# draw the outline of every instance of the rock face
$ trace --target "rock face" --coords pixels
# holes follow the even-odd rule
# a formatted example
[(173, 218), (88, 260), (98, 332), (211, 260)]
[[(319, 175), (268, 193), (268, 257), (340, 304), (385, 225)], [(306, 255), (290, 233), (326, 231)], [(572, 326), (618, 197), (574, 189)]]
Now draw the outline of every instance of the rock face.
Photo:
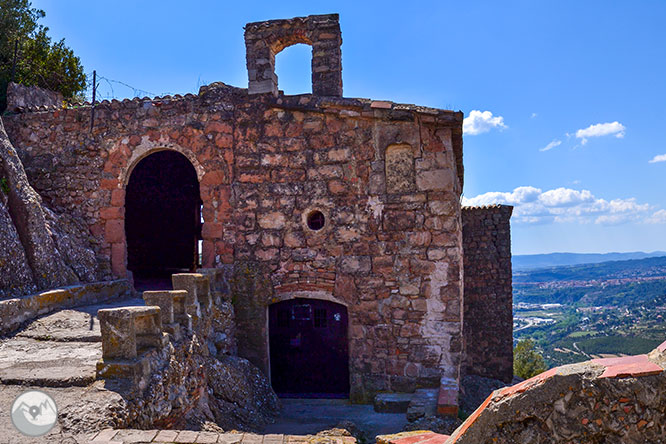
[(24, 250), (10, 216), (8, 211), (6, 194), (3, 190), (0, 194), (0, 241), (4, 247), (0, 251), (0, 290), (0, 296), (10, 294), (23, 294), (36, 290), (36, 286), (30, 269), (28, 265)]
[(666, 434), (666, 376), (663, 370), (666, 366), (666, 342), (648, 355), (601, 359), (555, 368), (516, 385), (495, 391), (456, 431), (447, 442), (448, 444), (517, 443), (647, 443), (662, 443)]
[(279, 402), (268, 381), (262, 373), (246, 359), (233, 356), (227, 356), (220, 359), (212, 359), (207, 367), (207, 376), (208, 386), (213, 395), (209, 399), (210, 408), (214, 411), (216, 423), (226, 430), (236, 428), (241, 424), (253, 431), (260, 431), (263, 426), (271, 422), (279, 412)]
[(62, 106), (63, 100), (63, 96), (59, 93), (34, 86), (28, 87), (18, 84), (10, 82), (7, 91), (7, 111), (12, 112), (22, 109), (26, 109), (45, 106), (50, 108)]
[(0, 211), (1, 232), (6, 244), (14, 247), (6, 251), (14, 257), (0, 262), (0, 271), (3, 276), (0, 288), (0, 297), (25, 294), (36, 289), (54, 288), (73, 284), (81, 281), (93, 281), (96, 276), (97, 262), (83, 235), (85, 229), (70, 217), (57, 215), (43, 206), (42, 200), (29, 183), (22, 164), (4, 129), (3, 123), (0, 118), (0, 177), (3, 196)]

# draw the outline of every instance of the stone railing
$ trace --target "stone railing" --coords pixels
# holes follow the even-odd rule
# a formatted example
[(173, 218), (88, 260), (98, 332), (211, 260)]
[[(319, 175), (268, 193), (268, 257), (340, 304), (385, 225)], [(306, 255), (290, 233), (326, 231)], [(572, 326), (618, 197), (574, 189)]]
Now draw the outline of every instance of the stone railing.
[[(173, 290), (159, 291), (144, 291), (143, 296), (146, 306), (125, 307), (102, 309), (98, 311), (102, 340), (102, 358), (97, 365), (97, 379), (123, 379), (142, 390), (146, 387), (152, 374), (160, 370), (169, 361), (173, 348), (166, 346), (171, 342), (178, 342), (201, 330), (202, 321), (211, 312), (212, 302), (209, 276), (198, 273), (186, 273), (172, 275)], [(217, 277), (212, 272), (211, 277)]]
[(127, 280), (117, 280), (113, 281), (90, 283), (60, 288), (41, 292), (19, 298), (0, 300), (0, 335), (6, 335), (17, 329), (24, 323), (57, 310), (92, 304), (109, 300), (129, 297), (132, 291), (131, 286)]

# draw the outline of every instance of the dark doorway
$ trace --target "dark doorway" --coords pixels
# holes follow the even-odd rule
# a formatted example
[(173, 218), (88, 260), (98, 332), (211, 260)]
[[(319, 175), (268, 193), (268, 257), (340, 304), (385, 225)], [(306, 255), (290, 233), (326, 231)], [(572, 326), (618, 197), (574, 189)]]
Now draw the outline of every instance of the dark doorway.
[(302, 397), (347, 398), (349, 394), (349, 365), (347, 331), (348, 316), (346, 307), (330, 301), (299, 298), (274, 304), (269, 307), (269, 324), (271, 379), (274, 390), (280, 397)]
[(185, 156), (175, 151), (159, 151), (141, 160), (133, 170), (126, 188), (125, 215), (125, 224), (128, 258), (128, 269), (133, 272), (137, 289), (147, 289), (170, 288), (170, 274), (190, 271), (198, 266), (197, 241), (200, 237), (201, 225), (199, 185), (195, 169)]

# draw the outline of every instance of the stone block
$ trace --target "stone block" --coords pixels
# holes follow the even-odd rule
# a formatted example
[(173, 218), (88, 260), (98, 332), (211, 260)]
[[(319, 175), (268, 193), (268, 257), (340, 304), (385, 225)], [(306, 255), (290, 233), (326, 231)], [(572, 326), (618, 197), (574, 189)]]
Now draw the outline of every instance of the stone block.
[(229, 444), (236, 444), (240, 443), (243, 437), (243, 433), (225, 433), (220, 435), (218, 439), (218, 443)]
[(150, 306), (159, 306), (163, 325), (174, 323), (174, 317), (173, 296), (171, 291), (143, 291), (143, 298), (146, 304)]
[(98, 312), (98, 318), (100, 325), (102, 340), (103, 359), (132, 359), (137, 357), (137, 351), (136, 336), (133, 312), (128, 306), (122, 308), (100, 309)]
[(133, 381), (137, 381), (150, 372), (150, 366), (146, 358), (142, 359), (125, 360), (117, 359), (103, 359), (97, 362), (96, 367), (96, 374), (98, 379), (127, 379)]
[(125, 237), (124, 228), (124, 221), (120, 219), (113, 219), (111, 220), (107, 220), (105, 226), (105, 239), (107, 243), (118, 243), (123, 242)]
[(124, 444), (137, 443), (145, 443), (150, 442), (154, 439), (157, 434), (157, 430), (120, 430), (113, 440), (123, 442)]
[(174, 430), (161, 430), (154, 439), (153, 442), (157, 442), (161, 443), (166, 442), (174, 442), (177, 437), (179, 432)]
[(374, 411), (380, 413), (406, 413), (413, 395), (409, 393), (380, 393), (375, 396), (373, 403)]
[(186, 299), (186, 305), (198, 305), (206, 312), (211, 306), (210, 285), (208, 277), (198, 273), (181, 273), (172, 275), (172, 282), (174, 290), (185, 290), (189, 293)]
[(423, 191), (448, 190), (453, 191), (453, 185), (454, 173), (449, 169), (438, 169), (419, 172), (416, 178), (416, 183), (418, 190)]
[(458, 403), (459, 387), (458, 383), (454, 378), (442, 377), (440, 382), (440, 386), (437, 398), (437, 414), (441, 416), (456, 416), (458, 412)]
[(417, 389), (413, 395), (407, 410), (407, 417), (408, 421), (412, 422), (420, 418), (434, 416), (437, 412), (438, 403), (437, 405), (438, 389)]
[(193, 304), (188, 304), (188, 302), (191, 298), (190, 294), (185, 290), (174, 290), (170, 292), (173, 299), (174, 321), (178, 323), (189, 332), (192, 328), (192, 319), (188, 311), (187, 307), (192, 307)]
[(205, 432), (200, 432), (198, 437), (197, 438), (196, 443), (217, 443), (218, 441), (219, 434), (217, 433), (211, 432), (207, 432), (203, 431)]
[(135, 310), (134, 317), (136, 340), (137, 348), (152, 347), (161, 348), (165, 344), (162, 332), (162, 324), (161, 311), (158, 306), (148, 306), (144, 307), (135, 307), (142, 310)]

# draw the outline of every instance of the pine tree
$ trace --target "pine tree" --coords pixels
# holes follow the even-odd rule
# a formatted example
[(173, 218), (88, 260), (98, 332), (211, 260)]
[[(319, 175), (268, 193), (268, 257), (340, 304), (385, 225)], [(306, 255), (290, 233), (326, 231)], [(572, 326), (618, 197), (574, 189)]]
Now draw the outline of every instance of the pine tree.
[[(37, 86), (59, 92), (67, 99), (72, 98), (86, 89), (86, 78), (80, 60), (65, 44), (64, 39), (53, 43), (48, 35), (48, 28), (38, 24), (38, 20), (45, 16), (44, 11), (32, 7), (29, 0), (0, 0), (0, 112), (6, 108), (6, 89), (14, 74), (14, 82), (29, 86)], [(14, 65), (14, 56), (16, 47), (18, 49), (15, 68)]]

